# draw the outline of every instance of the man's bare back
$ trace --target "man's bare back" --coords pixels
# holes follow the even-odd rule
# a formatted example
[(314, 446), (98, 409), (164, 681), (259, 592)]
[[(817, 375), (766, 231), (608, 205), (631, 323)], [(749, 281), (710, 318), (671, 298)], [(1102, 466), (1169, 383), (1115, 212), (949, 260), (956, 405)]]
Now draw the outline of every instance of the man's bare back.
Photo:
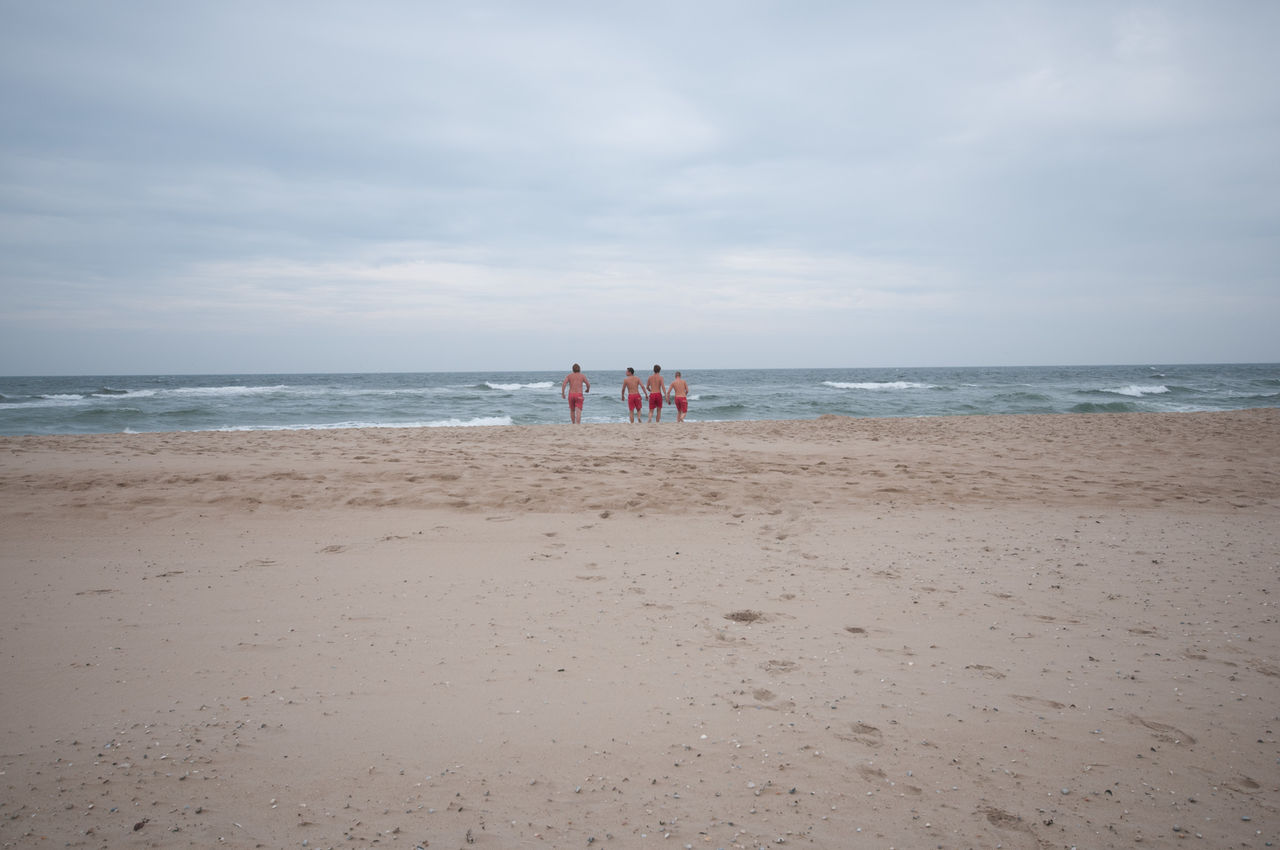
[(641, 412), (641, 385), (640, 378), (634, 374), (634, 370), (628, 366), (626, 376), (623, 381), (621, 397), (627, 401), (629, 419), (633, 424), (640, 421)]
[(649, 376), (646, 385), (649, 392), (649, 421), (653, 422), (656, 414), (657, 422), (661, 421), (663, 399), (666, 388), (665, 381), (660, 373), (661, 366), (655, 364), (653, 374)]
[(566, 398), (566, 388), (568, 388), (568, 399), (572, 424), (580, 424), (585, 393), (590, 391), (590, 383), (586, 376), (581, 372), (579, 364), (575, 363), (572, 368), (572, 372), (567, 375), (561, 385), (562, 398)]
[(687, 412), (688, 402), (688, 383), (681, 377), (681, 372), (677, 371), (676, 376), (670, 385), (667, 391), (667, 397), (669, 401), (674, 394), (678, 416), (677, 422), (683, 422)]

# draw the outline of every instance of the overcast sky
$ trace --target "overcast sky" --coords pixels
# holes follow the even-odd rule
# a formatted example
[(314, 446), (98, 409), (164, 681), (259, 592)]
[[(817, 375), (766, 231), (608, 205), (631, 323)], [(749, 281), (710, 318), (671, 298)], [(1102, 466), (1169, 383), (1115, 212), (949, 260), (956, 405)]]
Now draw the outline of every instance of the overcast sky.
[(1280, 2), (1223, 2), (659, 2), (84, 2), (0, 0), (0, 374), (501, 370), (607, 368), (663, 362), (674, 368), (1280, 362)]

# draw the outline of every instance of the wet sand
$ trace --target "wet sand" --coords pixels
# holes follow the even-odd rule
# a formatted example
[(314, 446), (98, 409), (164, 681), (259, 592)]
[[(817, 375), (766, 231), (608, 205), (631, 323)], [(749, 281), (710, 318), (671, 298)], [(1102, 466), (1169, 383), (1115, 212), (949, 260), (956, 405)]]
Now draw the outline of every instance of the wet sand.
[(0, 438), (0, 635), (0, 846), (118, 847), (948, 847), (1264, 847), (1280, 843), (1280, 409), (1198, 414), (1127, 414), (769, 422)]

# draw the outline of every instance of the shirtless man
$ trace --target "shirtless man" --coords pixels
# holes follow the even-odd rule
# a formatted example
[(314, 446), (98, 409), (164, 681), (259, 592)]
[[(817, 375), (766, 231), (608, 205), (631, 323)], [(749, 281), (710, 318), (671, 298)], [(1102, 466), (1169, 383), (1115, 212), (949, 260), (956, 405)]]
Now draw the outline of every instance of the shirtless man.
[(633, 424), (640, 422), (642, 400), (640, 379), (635, 375), (633, 367), (627, 367), (626, 376), (623, 381), (621, 395), (627, 401), (630, 420)]
[(573, 363), (572, 372), (565, 376), (561, 389), (562, 398), (566, 398), (566, 385), (569, 391), (567, 396), (572, 424), (580, 424), (585, 393), (590, 391), (590, 383), (586, 376), (581, 373), (579, 364)]
[(649, 422), (653, 422), (656, 410), (657, 420), (660, 424), (665, 388), (665, 381), (660, 373), (661, 367), (655, 364), (652, 375), (647, 379), (647, 388), (649, 392), (648, 406), (649, 410)]
[(683, 379), (680, 371), (676, 371), (674, 380), (671, 383), (667, 391), (667, 398), (669, 401), (674, 393), (674, 401), (678, 414), (677, 422), (683, 422), (687, 413), (688, 407), (688, 383)]

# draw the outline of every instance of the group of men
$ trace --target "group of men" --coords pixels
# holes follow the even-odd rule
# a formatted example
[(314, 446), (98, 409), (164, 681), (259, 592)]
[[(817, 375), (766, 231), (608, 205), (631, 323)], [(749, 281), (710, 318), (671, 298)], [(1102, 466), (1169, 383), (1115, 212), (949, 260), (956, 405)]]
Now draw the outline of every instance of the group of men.
[[(651, 375), (643, 386), (648, 392), (648, 422), (661, 421), (664, 398), (668, 402), (674, 401), (678, 416), (676, 422), (683, 422), (688, 411), (688, 385), (678, 370), (669, 387), (661, 374), (661, 366), (655, 364)], [(590, 381), (581, 371), (579, 364), (574, 363), (571, 371), (564, 379), (561, 386), (562, 398), (567, 397), (572, 424), (580, 424), (585, 395), (590, 389)], [(627, 401), (630, 422), (634, 424), (643, 421), (642, 405), (643, 401), (641, 381), (632, 367), (627, 367), (621, 390), (621, 398)]]

